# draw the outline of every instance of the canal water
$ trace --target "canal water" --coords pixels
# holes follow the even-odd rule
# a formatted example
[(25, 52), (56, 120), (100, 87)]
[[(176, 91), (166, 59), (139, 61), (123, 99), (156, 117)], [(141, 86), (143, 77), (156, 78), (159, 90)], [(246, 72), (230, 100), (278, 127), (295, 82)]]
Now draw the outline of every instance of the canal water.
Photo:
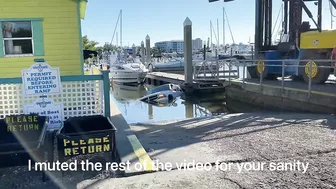
[(222, 114), (243, 112), (256, 111), (256, 107), (251, 106), (237, 102), (228, 103), (225, 99), (225, 95), (223, 93), (213, 94), (210, 96), (205, 96), (201, 98), (197, 98), (184, 100), (179, 98), (173, 103), (168, 106), (163, 107), (159, 107), (147, 104), (138, 100), (148, 93), (146, 92), (155, 86), (142, 85), (136, 86), (127, 86), (114, 83), (111, 88), (111, 92), (112, 100), (117, 106), (127, 122), (130, 124), (174, 120), (178, 120), (186, 118), (190, 118), (203, 117)]

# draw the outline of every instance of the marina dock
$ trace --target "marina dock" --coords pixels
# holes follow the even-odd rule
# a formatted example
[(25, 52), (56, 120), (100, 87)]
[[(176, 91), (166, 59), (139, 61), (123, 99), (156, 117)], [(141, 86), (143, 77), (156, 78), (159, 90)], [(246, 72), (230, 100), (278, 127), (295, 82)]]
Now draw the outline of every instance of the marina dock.
[[(159, 85), (167, 83), (172, 83), (181, 85), (182, 89), (186, 89), (185, 81), (184, 76), (185, 75), (179, 74), (160, 72), (151, 72), (146, 75), (146, 83), (148, 84)], [(193, 82), (191, 86), (193, 92), (213, 92), (214, 90), (219, 91), (223, 91), (224, 87), (223, 82), (217, 81), (193, 81)]]
[[(123, 40), (122, 23), (123, 14), (121, 9), (111, 41), (101, 46), (95, 41), (83, 35), (81, 30), (88, 0), (69, 1), (21, 0), (4, 1), (0, 19), (1, 30), (0, 35), (0, 74), (0, 158), (0, 188), (52, 189), (57, 188), (99, 189), (104, 188), (126, 189), (159, 188), (219, 188), (232, 189), (277, 188), (336, 188), (336, 51), (335, 42), (326, 38), (335, 39), (336, 30), (325, 36), (314, 38), (326, 31), (313, 32), (304, 26), (308, 23), (296, 18), (301, 11), (295, 11), (300, 5), (295, 1), (284, 1), (281, 25), (285, 35), (290, 34), (288, 41), (273, 45), (272, 18), (272, 0), (257, 0), (254, 4), (256, 8), (256, 27), (254, 47), (244, 53), (230, 49), (231, 55), (227, 51), (228, 45), (225, 41), (225, 23), (223, 6), (223, 45), (220, 45), (219, 21), (217, 19), (217, 45), (213, 44), (213, 26), (210, 20), (210, 35), (207, 45), (202, 46), (203, 30), (193, 37), (193, 25), (188, 16), (183, 23), (183, 40), (173, 40), (151, 48), (150, 33), (160, 28), (166, 33), (151, 36), (155, 39), (177, 36), (171, 27), (178, 18), (161, 16), (178, 5), (170, 3), (155, 7), (153, 3), (146, 4), (137, 2), (131, 6), (121, 2), (115, 5), (127, 8), (127, 16), (132, 13), (136, 21), (135, 30), (128, 24), (132, 19), (126, 19), (128, 35), (132, 35), (130, 39), (137, 40), (137, 35), (146, 35), (138, 50), (134, 43), (131, 49), (124, 45), (133, 41)], [(110, 18), (116, 6), (108, 7), (107, 1), (91, 8), (95, 17), (89, 20), (86, 33), (102, 39), (111, 34), (108, 21), (99, 18)], [(317, 0), (317, 28), (322, 30), (322, 0)], [(317, 55), (325, 55), (320, 59), (310, 56), (308, 61), (300, 55), (319, 49)], [(146, 20), (153, 9), (162, 15)], [(295, 38), (304, 44), (296, 44), (294, 53), (291, 43)], [(243, 27), (239, 37), (249, 33), (251, 29)], [(156, 57), (170, 59), (166, 65), (161, 60), (154, 61)], [(162, 22), (162, 18), (168, 18), (174, 22)], [(236, 44), (229, 24), (233, 45)], [(191, 17), (206, 14), (195, 12)], [(204, 7), (200, 3), (197, 8), (203, 11)], [(117, 29), (118, 22), (120, 26), (119, 40)], [(242, 26), (242, 22), (236, 22), (237, 26)], [(336, 4), (333, 0), (332, 6), (336, 9)], [(313, 34), (308, 40), (306, 34)], [(243, 8), (251, 6), (246, 3)], [(104, 31), (96, 30), (104, 27)]]
[[(302, 82), (292, 81), (285, 81), (282, 88), (282, 82), (277, 80), (272, 81), (270, 80), (264, 80), (260, 86), (260, 80), (256, 79), (246, 79), (244, 80), (235, 78), (231, 79), (228, 78), (215, 81), (193, 81), (193, 87), (195, 91), (210, 92), (214, 92), (213, 89), (226, 91), (226, 97), (256, 105), (272, 108), (286, 110), (311, 112), (326, 113), (336, 113), (336, 92), (335, 81), (332, 80), (323, 85), (312, 85), (310, 92), (307, 85)], [(172, 83), (179, 84), (183, 87), (185, 82), (184, 79), (184, 75), (178, 74), (159, 72), (150, 72), (146, 78), (146, 83), (151, 84), (157, 84)]]

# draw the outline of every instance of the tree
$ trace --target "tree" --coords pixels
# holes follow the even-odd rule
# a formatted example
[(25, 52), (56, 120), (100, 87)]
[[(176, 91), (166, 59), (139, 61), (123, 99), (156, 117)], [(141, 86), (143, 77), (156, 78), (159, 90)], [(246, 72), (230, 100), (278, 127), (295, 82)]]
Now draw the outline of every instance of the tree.
[(151, 48), (151, 55), (152, 53), (154, 57), (157, 56), (161, 56), (162, 52), (163, 52), (161, 48), (156, 47), (152, 47), (154, 48)]
[(89, 50), (96, 51), (96, 48), (98, 47), (96, 47), (99, 43), (95, 41), (91, 40), (88, 39), (87, 35), (86, 35), (82, 37), (83, 43), (83, 49), (85, 50)]
[(110, 54), (114, 51), (118, 50), (118, 49), (115, 45), (109, 44), (111, 43), (106, 42), (103, 47), (103, 52), (105, 52), (109, 54)]

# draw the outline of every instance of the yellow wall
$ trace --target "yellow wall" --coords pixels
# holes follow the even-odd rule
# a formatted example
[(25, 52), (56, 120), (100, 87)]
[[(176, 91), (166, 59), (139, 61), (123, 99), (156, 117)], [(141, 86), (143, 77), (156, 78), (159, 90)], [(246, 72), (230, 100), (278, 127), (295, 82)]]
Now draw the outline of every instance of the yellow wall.
[(81, 58), (80, 39), (81, 39), (79, 30), (80, 26), (78, 20), (79, 15), (76, 1), (72, 0), (0, 0), (0, 18), (43, 18), (44, 48), (45, 56), (25, 57), (6, 57), (0, 58), (0, 78), (16, 77), (20, 77), (22, 68), (23, 69), (29, 68), (34, 62), (34, 58), (43, 58), (53, 67), (59, 67), (62, 75), (78, 75), (82, 73)]

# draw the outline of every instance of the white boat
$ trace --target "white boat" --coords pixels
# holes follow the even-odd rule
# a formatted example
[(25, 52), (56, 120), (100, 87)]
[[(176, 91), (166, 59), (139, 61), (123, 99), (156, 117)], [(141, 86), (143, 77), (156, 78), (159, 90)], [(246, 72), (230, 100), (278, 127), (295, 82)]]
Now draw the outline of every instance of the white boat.
[[(110, 71), (110, 79), (115, 83), (121, 84), (128, 85), (138, 84), (143, 82), (147, 74), (148, 70), (141, 62), (139, 58), (128, 58), (127, 55), (128, 55), (127, 51), (123, 48), (122, 43), (122, 26), (121, 24), (122, 12), (121, 10), (117, 22), (117, 24), (120, 18), (120, 46), (122, 50), (117, 53), (115, 52), (111, 52), (113, 53), (109, 55)], [(114, 33), (113, 36), (112, 41), (114, 37)]]
[(138, 84), (143, 83), (148, 72), (148, 70), (143, 64), (139, 63), (118, 63), (120, 64), (115, 64), (110, 67), (110, 77), (114, 83), (127, 84)]
[(141, 101), (149, 103), (160, 103), (165, 104), (170, 103), (176, 100), (176, 98), (181, 97), (184, 93), (180, 86), (175, 84), (166, 84), (152, 89), (148, 92), (146, 96), (143, 97), (139, 100)]

